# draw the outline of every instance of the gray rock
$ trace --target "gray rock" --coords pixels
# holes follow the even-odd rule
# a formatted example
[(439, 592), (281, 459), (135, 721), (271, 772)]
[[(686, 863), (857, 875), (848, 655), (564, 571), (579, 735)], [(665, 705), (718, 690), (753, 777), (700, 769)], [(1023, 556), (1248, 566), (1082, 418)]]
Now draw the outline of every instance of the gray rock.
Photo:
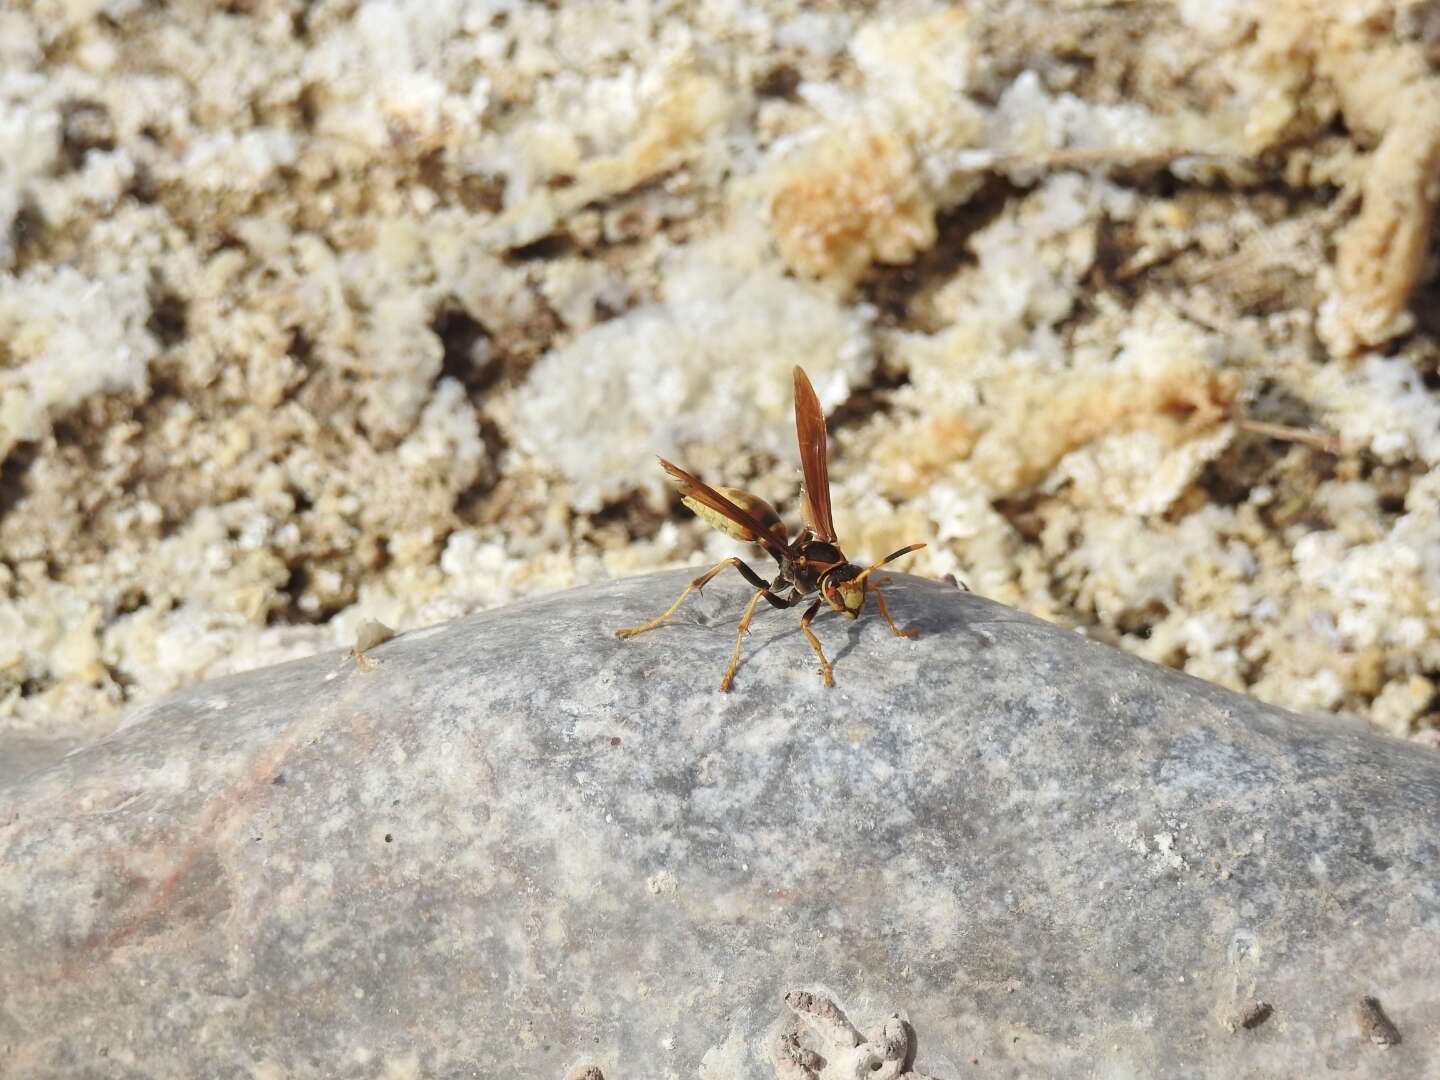
[(0, 788), (0, 1074), (29, 1077), (302, 1076), (678, 1077), (999, 1076), (1440, 1076), (1440, 816), (1440, 755), (1356, 729), (1302, 719), (1122, 654), (952, 587), (897, 574), (889, 593), (898, 621), (921, 628), (920, 640), (896, 640), (873, 612), (854, 623), (823, 615), (815, 625), (835, 664), (836, 688), (823, 689), (794, 611), (759, 616), (731, 694), (717, 692), (745, 587), (722, 577), (664, 628), (622, 643), (610, 631), (663, 610), (688, 575), (669, 573), (554, 595), (395, 638), (357, 657), (338, 653), (209, 683), (140, 710), (116, 736)]
[(50, 738), (12, 732), (0, 732), (0, 790), (5, 785), (27, 774), (61, 759), (69, 751), (76, 748), (81, 741), (66, 737)]

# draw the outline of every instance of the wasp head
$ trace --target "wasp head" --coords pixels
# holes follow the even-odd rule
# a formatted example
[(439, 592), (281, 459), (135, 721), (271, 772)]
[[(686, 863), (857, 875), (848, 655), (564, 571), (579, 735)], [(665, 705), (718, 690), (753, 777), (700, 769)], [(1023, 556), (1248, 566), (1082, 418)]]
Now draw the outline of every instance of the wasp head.
[(866, 585), (862, 571), (852, 564), (846, 564), (826, 574), (821, 583), (822, 596), (834, 610), (852, 619), (857, 617), (865, 603)]

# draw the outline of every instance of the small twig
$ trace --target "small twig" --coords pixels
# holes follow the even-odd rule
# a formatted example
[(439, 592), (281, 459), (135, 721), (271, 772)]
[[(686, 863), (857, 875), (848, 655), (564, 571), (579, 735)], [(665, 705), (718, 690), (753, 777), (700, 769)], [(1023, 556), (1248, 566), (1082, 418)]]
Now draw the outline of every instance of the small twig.
[(1339, 454), (1341, 449), (1339, 437), (1333, 434), (1271, 423), (1246, 417), (1240, 417), (1232, 420), (1238, 429), (1273, 439), (1304, 444), (1331, 454)]
[(1167, 165), (1181, 158), (1217, 160), (1235, 157), (1239, 155), (1180, 148), (1121, 147), (1065, 148), (1030, 154), (1024, 153), (1011, 153), (987, 155), (983, 151), (976, 155), (974, 169), (991, 171), (1008, 168), (1060, 168), (1095, 165)]

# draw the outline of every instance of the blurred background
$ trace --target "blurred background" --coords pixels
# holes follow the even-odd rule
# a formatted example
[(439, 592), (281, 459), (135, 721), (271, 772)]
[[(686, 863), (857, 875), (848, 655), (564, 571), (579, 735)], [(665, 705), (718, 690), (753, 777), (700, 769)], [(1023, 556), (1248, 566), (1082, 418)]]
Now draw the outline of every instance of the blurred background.
[(749, 487), (799, 523), (790, 368), (806, 367), (829, 414), (835, 515), (844, 548), (857, 561), (925, 540), (904, 570), (962, 578), (973, 590), (1154, 660), (1301, 712), (1351, 714), (1397, 736), (1440, 742), (1440, 304), (1433, 205), (1440, 194), (1440, 3), (1293, 0), (916, 4), (718, 0), (698, 4), (328, 1), (12, 0), (0, 10), (0, 746), (53, 746), (105, 734), (124, 708), (201, 679), (352, 643), (367, 618), (402, 630), (591, 580), (713, 561), (737, 549), (680, 508), (653, 459), (664, 453), (712, 482)]

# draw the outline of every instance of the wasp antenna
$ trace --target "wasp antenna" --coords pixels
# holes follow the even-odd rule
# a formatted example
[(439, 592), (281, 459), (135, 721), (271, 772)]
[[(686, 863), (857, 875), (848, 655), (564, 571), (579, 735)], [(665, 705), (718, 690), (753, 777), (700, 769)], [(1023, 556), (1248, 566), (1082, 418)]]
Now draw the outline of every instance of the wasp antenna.
[(925, 547), (927, 545), (923, 542), (910, 545), (894, 552), (863, 570), (853, 581), (861, 582), (872, 572), (905, 555)]

